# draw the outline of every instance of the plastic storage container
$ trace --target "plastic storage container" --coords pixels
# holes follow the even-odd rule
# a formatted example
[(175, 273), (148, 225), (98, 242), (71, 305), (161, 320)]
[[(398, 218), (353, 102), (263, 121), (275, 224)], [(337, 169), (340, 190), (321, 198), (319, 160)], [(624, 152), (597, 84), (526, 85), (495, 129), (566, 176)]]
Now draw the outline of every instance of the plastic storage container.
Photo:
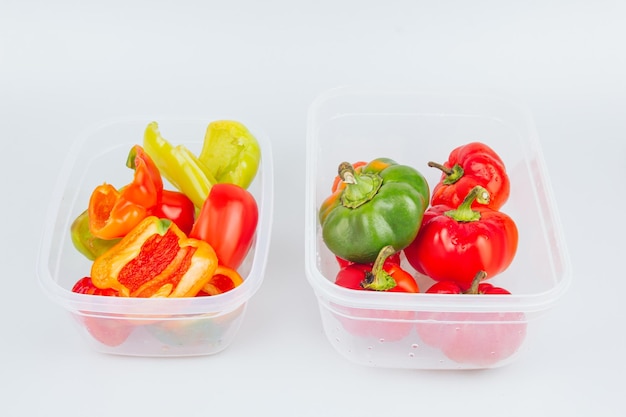
[[(510, 363), (532, 344), (533, 326), (566, 290), (571, 279), (570, 265), (540, 147), (529, 112), (503, 99), (471, 94), (454, 94), (399, 90), (342, 88), (327, 92), (316, 99), (309, 109), (307, 144), (307, 181), (305, 219), (306, 275), (318, 299), (324, 331), (333, 348), (352, 361), (368, 366), (421, 369), (468, 369), (497, 367)], [(448, 295), (423, 293), (435, 282), (412, 269), (402, 253), (402, 267), (414, 274), (421, 293), (415, 294), (349, 290), (333, 283), (340, 266), (322, 240), (318, 212), (321, 203), (328, 196), (340, 162), (368, 161), (380, 157), (388, 157), (399, 163), (416, 167), (427, 179), (432, 191), (442, 172), (427, 166), (428, 161), (445, 162), (452, 148), (474, 141), (481, 141), (493, 148), (504, 160), (511, 182), (511, 196), (501, 210), (513, 218), (519, 230), (519, 246), (511, 267), (488, 281), (494, 285), (506, 288), (513, 295)]]
[[(259, 220), (254, 243), (245, 260), (238, 270), (245, 280), (241, 285), (230, 291), (216, 296), (172, 299), (147, 299), (97, 296), (72, 293), (71, 289), (75, 282), (90, 273), (91, 262), (75, 249), (71, 241), (70, 227), (74, 219), (87, 208), (90, 194), (97, 185), (107, 182), (117, 186), (128, 184), (132, 180), (133, 171), (125, 167), (128, 152), (134, 144), (142, 144), (144, 131), (150, 120), (132, 120), (105, 124), (79, 137), (70, 151), (59, 178), (51, 203), (40, 249), (38, 270), (41, 287), (50, 297), (66, 309), (89, 344), (98, 351), (114, 354), (142, 356), (184, 356), (214, 354), (226, 348), (233, 340), (245, 315), (247, 301), (253, 296), (263, 281), (269, 247), (273, 205), (273, 170), (272, 153), (268, 139), (253, 126), (247, 126), (259, 142), (262, 152), (262, 159), (256, 178), (248, 189), (255, 196), (259, 210)], [(164, 138), (174, 144), (183, 144), (198, 155), (201, 148), (207, 126), (213, 120), (170, 120), (162, 119), (157, 121)], [(164, 180), (166, 189), (174, 188)]]

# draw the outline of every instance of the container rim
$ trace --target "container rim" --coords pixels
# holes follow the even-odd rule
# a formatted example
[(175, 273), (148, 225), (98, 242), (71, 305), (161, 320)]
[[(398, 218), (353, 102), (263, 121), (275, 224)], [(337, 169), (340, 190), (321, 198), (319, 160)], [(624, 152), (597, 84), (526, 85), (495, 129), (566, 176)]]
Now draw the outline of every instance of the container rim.
[[(540, 313), (552, 308), (554, 302), (564, 294), (570, 286), (572, 277), (571, 261), (567, 252), (561, 223), (549, 176), (544, 175), (546, 195), (553, 209), (550, 213), (554, 232), (562, 243), (557, 250), (563, 265), (562, 278), (549, 290), (534, 294), (474, 296), (456, 297), (444, 294), (377, 293), (362, 291), (358, 292), (338, 286), (321, 274), (316, 266), (317, 259), (315, 238), (318, 224), (315, 200), (311, 192), (307, 192), (305, 198), (305, 270), (307, 278), (318, 298), (343, 305), (368, 309), (446, 312), (475, 312), (479, 313), (500, 312), (517, 312)], [(374, 94), (458, 97), (475, 97), (507, 103), (520, 112), (530, 122), (534, 134), (534, 124), (530, 110), (511, 94), (487, 92), (467, 89), (460, 91), (455, 90), (422, 88), (411, 86), (369, 86), (347, 85), (333, 88), (322, 92), (313, 101), (309, 107), (307, 117), (306, 151), (308, 155), (315, 155), (315, 128), (317, 121), (319, 108), (327, 101), (347, 95), (370, 95)], [(315, 190), (316, 167), (311, 158), (307, 158), (306, 173), (308, 191)], [(538, 152), (538, 168), (545, 174), (547, 171), (542, 152)], [(534, 149), (541, 149), (537, 135), (533, 134), (530, 138)]]
[[(274, 189), (273, 172), (273, 156), (270, 141), (265, 131), (252, 121), (228, 117), (206, 117), (154, 115), (147, 117), (139, 115), (121, 118), (109, 119), (91, 125), (77, 134), (67, 153), (54, 186), (51, 199), (49, 203), (39, 245), (36, 267), (39, 285), (48, 297), (69, 310), (114, 315), (161, 316), (173, 311), (175, 315), (191, 315), (231, 311), (248, 301), (261, 286), (267, 265), (273, 220)], [(160, 125), (171, 123), (202, 123), (207, 125), (214, 120), (237, 120), (244, 124), (256, 137), (261, 148), (260, 174), (263, 191), (257, 201), (259, 208), (259, 220), (256, 235), (257, 242), (250, 271), (241, 285), (228, 292), (210, 297), (171, 298), (148, 299), (117, 297), (95, 297), (88, 295), (74, 293), (62, 287), (54, 280), (48, 267), (54, 232), (54, 219), (61, 207), (63, 193), (70, 177), (75, 162), (85, 141), (91, 135), (104, 128), (115, 125), (130, 123), (140, 123), (144, 119), (146, 125), (153, 120), (158, 120)], [(259, 235), (264, 237), (264, 244), (258, 244)]]

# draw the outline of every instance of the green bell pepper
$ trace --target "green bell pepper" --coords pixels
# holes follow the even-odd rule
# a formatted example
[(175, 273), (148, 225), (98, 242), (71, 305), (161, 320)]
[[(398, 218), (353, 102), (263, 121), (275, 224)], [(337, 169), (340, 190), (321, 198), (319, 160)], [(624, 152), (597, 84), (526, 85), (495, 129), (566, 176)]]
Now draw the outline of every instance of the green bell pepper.
[(388, 158), (377, 158), (356, 171), (350, 163), (345, 162), (339, 165), (339, 174), (346, 187), (340, 187), (322, 203), (319, 212), (319, 218), (322, 229), (322, 237), (329, 250), (339, 257), (352, 262), (365, 263), (374, 262), (381, 249), (389, 244), (397, 251), (404, 249), (414, 240), (420, 228), (424, 212), (428, 206), (430, 193), (427, 181), (419, 171), (407, 165), (401, 165)]

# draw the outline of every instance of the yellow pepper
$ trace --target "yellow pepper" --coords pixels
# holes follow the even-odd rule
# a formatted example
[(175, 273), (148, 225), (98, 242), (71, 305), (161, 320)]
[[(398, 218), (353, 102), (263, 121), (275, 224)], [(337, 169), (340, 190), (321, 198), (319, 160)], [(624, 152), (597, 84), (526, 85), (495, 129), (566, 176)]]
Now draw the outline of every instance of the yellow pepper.
[(261, 158), (261, 151), (258, 141), (244, 125), (236, 121), (223, 120), (212, 122), (208, 125), (205, 136), (203, 146), (198, 158), (210, 171), (212, 175), (218, 183), (230, 183), (238, 185), (243, 188), (248, 188), (256, 176)]
[(197, 208), (201, 208), (213, 184), (217, 182), (208, 167), (184, 145), (174, 145), (162, 137), (157, 122), (150, 122), (145, 130), (143, 144), (145, 150), (155, 163), (163, 176), (175, 187), (189, 198)]
[(215, 252), (209, 244), (201, 240), (189, 238), (171, 221), (153, 216), (148, 216), (114, 246), (95, 260), (91, 269), (91, 278), (94, 285), (102, 289), (110, 288), (118, 291), (120, 296), (135, 297), (192, 297), (197, 295), (211, 280), (218, 269), (218, 260)]

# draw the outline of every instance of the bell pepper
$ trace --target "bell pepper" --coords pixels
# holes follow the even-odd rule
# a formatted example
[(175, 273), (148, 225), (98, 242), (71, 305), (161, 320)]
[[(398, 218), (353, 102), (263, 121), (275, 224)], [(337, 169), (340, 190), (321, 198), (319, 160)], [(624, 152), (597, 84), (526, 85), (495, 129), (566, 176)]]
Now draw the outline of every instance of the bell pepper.
[(188, 148), (183, 145), (174, 146), (161, 135), (157, 122), (150, 122), (146, 128), (144, 133), (143, 146), (148, 154), (153, 160), (165, 179), (191, 200), (197, 208), (201, 207), (213, 184), (217, 182), (205, 164), (198, 159)]
[[(154, 215), (174, 221), (185, 233), (189, 232), (195, 217), (195, 207), (188, 197), (181, 193), (163, 189), (163, 183), (159, 169), (150, 157), (140, 145), (134, 145), (130, 151), (125, 165), (134, 170), (134, 177), (132, 182), (119, 190), (112, 185), (106, 183), (96, 187), (90, 198), (88, 212), (86, 216), (89, 224), (89, 233), (96, 238), (107, 240), (123, 237), (142, 220), (148, 216)], [(82, 237), (76, 236), (79, 241), (90, 240), (91, 236), (87, 235)], [(74, 232), (79, 233), (78, 228)]]
[[(453, 207), (457, 207), (474, 186), (479, 185), (483, 187), (489, 192), (490, 200), (488, 207), (498, 211), (508, 199), (510, 192), (510, 181), (504, 163), (500, 157), (492, 148), (481, 142), (473, 142), (458, 147), (451, 151), (447, 161), (443, 165), (432, 161), (427, 164), (442, 171), (441, 178), (433, 190), (431, 205), (444, 204)], [(474, 207), (479, 203), (475, 202)]]
[(94, 236), (91, 232), (89, 226), (89, 218), (88, 211), (86, 210), (73, 221), (70, 229), (71, 231), (71, 239), (76, 249), (88, 259), (92, 261), (116, 244), (121, 239), (101, 239)]
[(90, 197), (88, 212), (90, 230), (94, 237), (104, 239), (112, 239), (122, 237), (135, 227), (147, 215), (148, 209), (156, 205), (160, 198), (164, 186), (158, 169), (146, 154), (140, 146), (134, 146), (129, 153), (127, 160), (127, 167), (134, 169), (134, 177), (132, 182), (119, 191), (111, 184), (105, 183), (96, 187)]
[(386, 246), (381, 249), (376, 260), (373, 265), (352, 263), (347, 265), (340, 270), (336, 277), (335, 283), (343, 287), (358, 290), (401, 292), (417, 293), (419, 290), (417, 283), (411, 274), (401, 268), (399, 263), (389, 260), (390, 257), (397, 253), (392, 246)]
[(320, 204), (319, 215), (323, 240), (331, 252), (345, 260), (360, 263), (374, 262), (383, 246), (391, 245), (396, 251), (402, 250), (413, 241), (421, 225), (423, 215), (429, 200), (429, 189), (427, 181), (420, 172), (409, 166), (399, 164), (389, 158), (378, 158), (363, 166), (358, 173), (349, 162), (340, 163), (339, 174), (346, 186), (340, 187)]
[(254, 197), (249, 191), (235, 184), (220, 183), (213, 186), (199, 213), (189, 236), (193, 238), (205, 241), (214, 248), (220, 265), (226, 266), (236, 270), (241, 264), (252, 246), (258, 222), (258, 208)]
[(472, 209), (472, 204), (475, 200), (484, 205), (489, 203), (489, 193), (482, 186), (476, 186), (465, 198), (462, 204), (456, 208), (445, 205), (439, 205), (429, 208), (424, 215), (424, 221), (416, 238), (404, 251), (406, 258), (413, 268), (436, 281), (451, 281), (459, 285), (464, 290), (469, 288), (477, 271), (483, 270), (491, 278), (509, 267), (516, 253), (518, 242), (518, 232), (515, 222), (506, 214), (483, 206)]
[(91, 270), (91, 277), (95, 286), (102, 289), (115, 289), (122, 297), (191, 297), (196, 295), (213, 276), (218, 266), (217, 257), (212, 247), (204, 241), (187, 237), (172, 221), (149, 215), (116, 245), (93, 262)]
[(258, 141), (244, 125), (236, 121), (223, 120), (212, 122), (208, 125), (201, 151), (198, 158), (210, 171), (218, 183), (229, 183), (237, 185), (243, 188), (248, 188), (256, 176), (261, 158), (261, 151)]

